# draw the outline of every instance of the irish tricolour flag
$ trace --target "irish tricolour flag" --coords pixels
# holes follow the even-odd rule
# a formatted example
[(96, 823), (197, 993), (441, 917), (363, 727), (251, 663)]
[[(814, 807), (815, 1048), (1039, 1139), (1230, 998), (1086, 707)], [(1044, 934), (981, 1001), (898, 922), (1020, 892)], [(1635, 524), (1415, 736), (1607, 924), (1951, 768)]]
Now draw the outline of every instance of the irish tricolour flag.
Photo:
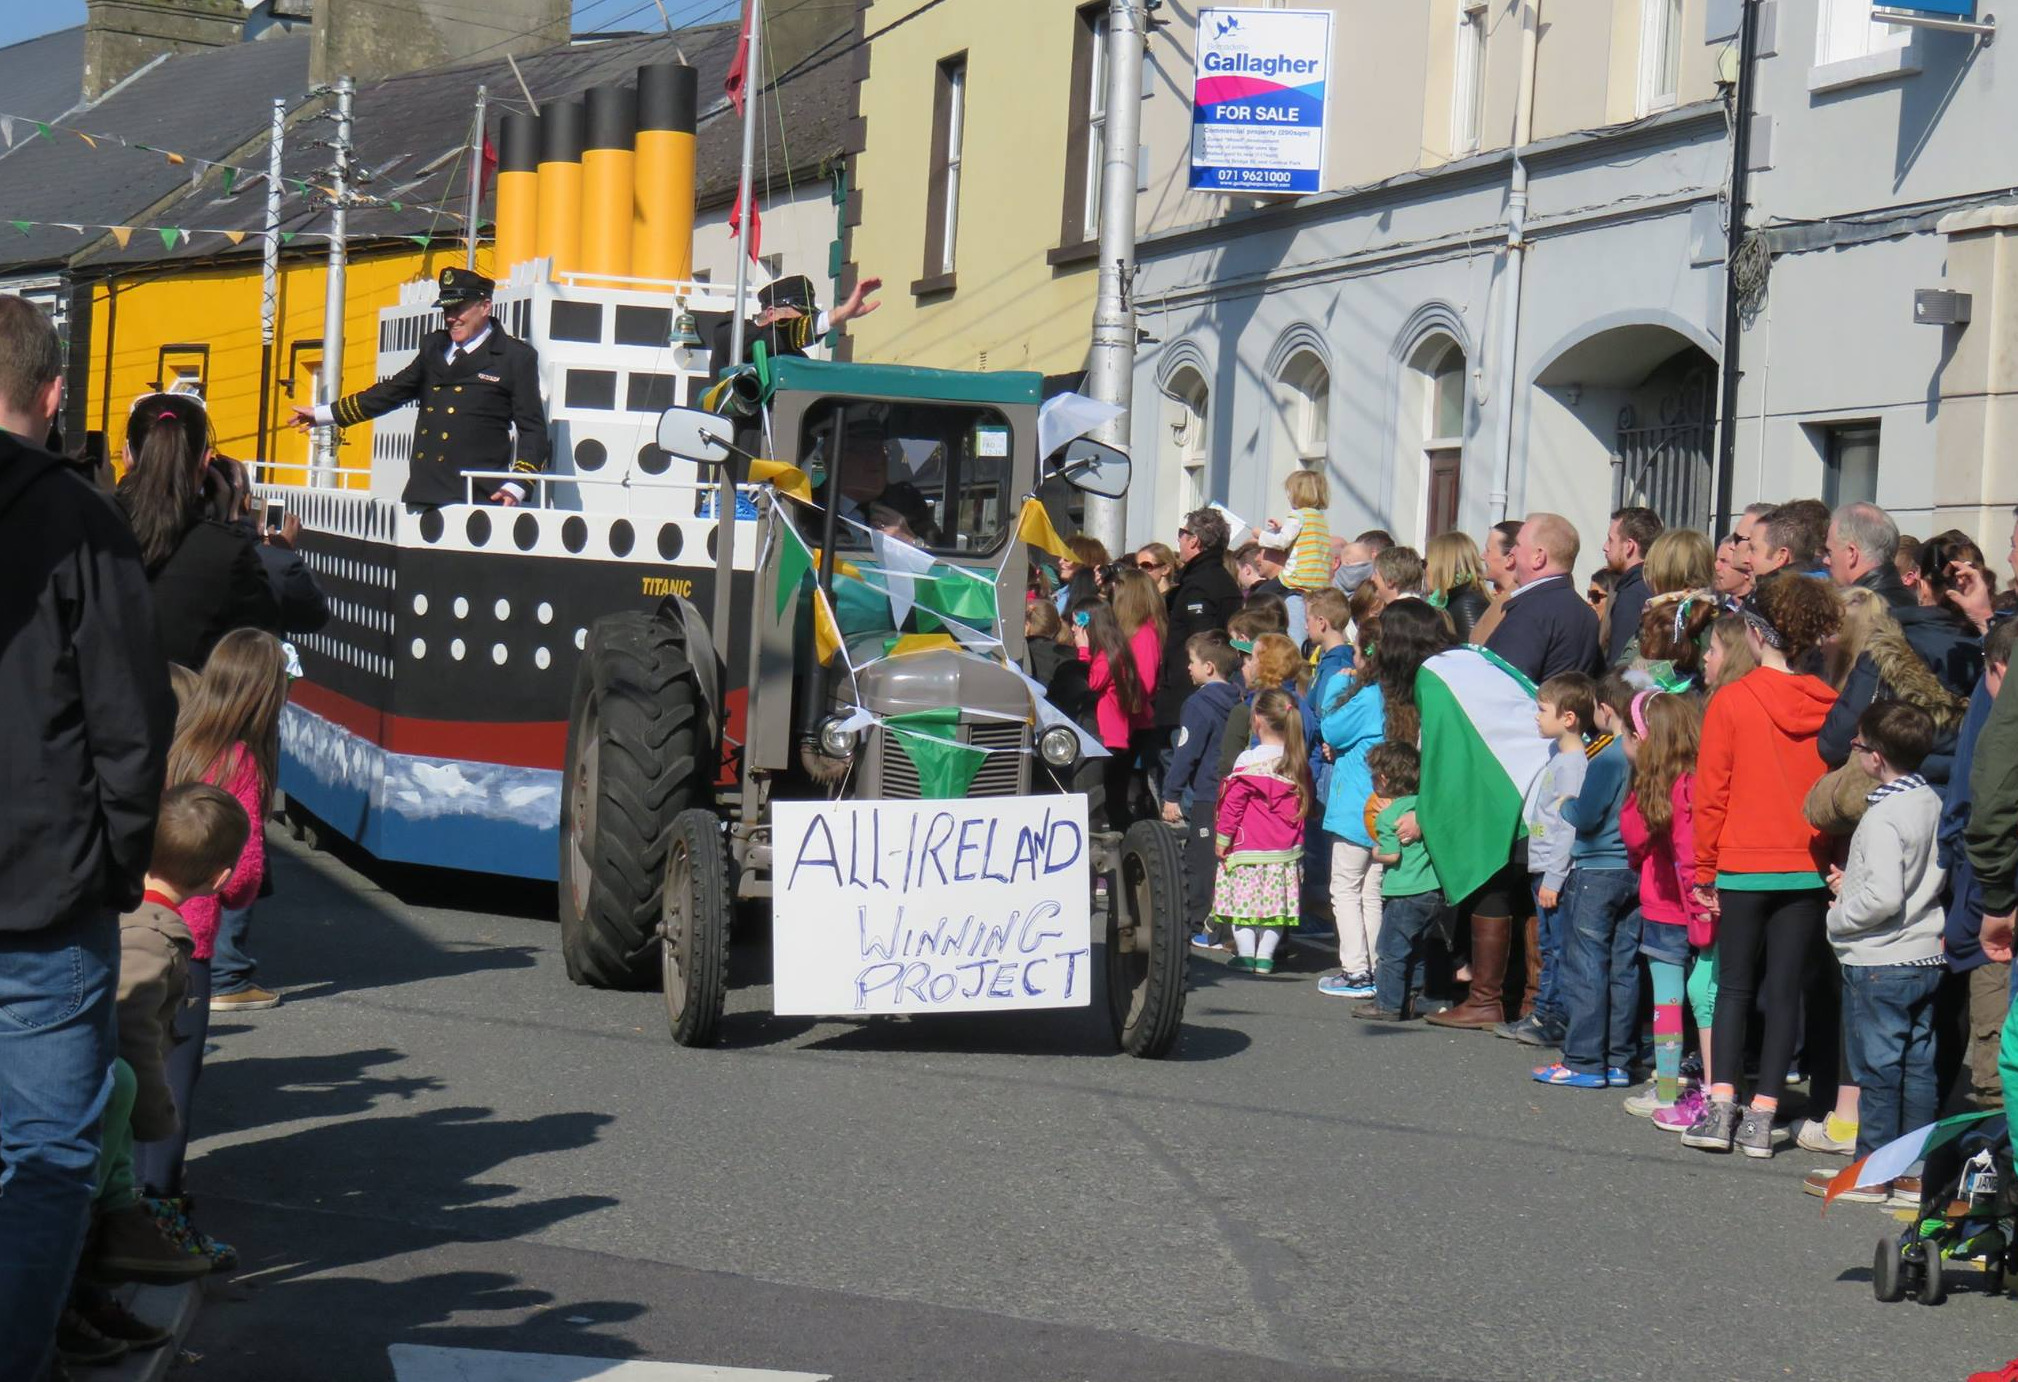
[(1422, 720), (1421, 779), (1416, 816), (1446, 897), (1456, 904), (1477, 890), (1506, 864), (1521, 828), (1524, 795), (1546, 762), (1550, 745), (1536, 733), (1534, 687), (1525, 676), (1483, 648), (1467, 646), (1434, 655), (1419, 668), (1414, 688)]
[[(1853, 1188), (1884, 1185), (1904, 1174), (1931, 1154), (1992, 1119), (2005, 1118), (2005, 1110), (1992, 1110), (1954, 1116), (1912, 1131), (1878, 1148), (1867, 1156), (1854, 1162), (1832, 1178), (1824, 1193), (1824, 1209), (1841, 1194)], [(1987, 1126), (1981, 1130), (1994, 1135), (2000, 1134), (2002, 1129)]]

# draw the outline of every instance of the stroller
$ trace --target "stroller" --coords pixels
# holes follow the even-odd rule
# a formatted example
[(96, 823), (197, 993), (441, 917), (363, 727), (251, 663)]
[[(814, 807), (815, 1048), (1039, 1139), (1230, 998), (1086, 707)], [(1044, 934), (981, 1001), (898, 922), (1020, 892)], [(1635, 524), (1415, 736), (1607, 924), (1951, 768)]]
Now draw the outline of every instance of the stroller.
[(1991, 1118), (1926, 1156), (1921, 1203), (1904, 1229), (1885, 1234), (1876, 1247), (1872, 1287), (1879, 1302), (1897, 1302), (1910, 1290), (1923, 1305), (1938, 1305), (1945, 1299), (1958, 1267), (1979, 1274), (1985, 1292), (1992, 1295), (2002, 1294), (2007, 1273), (2018, 1274), (2018, 1183), (2014, 1183), (2012, 1150), (2005, 1118)]

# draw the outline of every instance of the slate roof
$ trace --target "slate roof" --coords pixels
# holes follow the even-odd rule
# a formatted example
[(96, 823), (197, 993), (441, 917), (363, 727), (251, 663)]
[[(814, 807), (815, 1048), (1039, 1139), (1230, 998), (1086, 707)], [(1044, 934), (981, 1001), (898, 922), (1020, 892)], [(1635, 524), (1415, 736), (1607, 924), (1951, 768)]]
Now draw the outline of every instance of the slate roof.
[[(353, 243), (421, 234), (452, 240), (462, 235), (461, 217), (437, 214), (426, 206), (461, 210), (467, 191), (466, 143), (477, 85), (488, 87), (490, 133), (494, 144), (503, 110), (525, 108), (518, 81), (505, 61), (479, 61), (396, 76), (363, 88), (353, 99), (353, 139), (359, 165), (378, 174), (363, 190), (403, 206), (352, 208), (346, 231)], [(736, 24), (716, 24), (657, 35), (568, 44), (519, 58), (518, 66), (537, 101), (578, 95), (592, 85), (634, 84), (636, 67), (685, 57), (697, 68), (701, 107), (697, 156), (698, 202), (704, 207), (727, 202), (734, 193), (740, 157), (740, 124), (721, 93), (736, 36)], [(795, 77), (765, 98), (784, 110), (783, 131), (768, 114), (757, 162), (760, 177), (768, 162), (774, 187), (788, 174), (801, 181), (824, 161), (840, 154), (853, 116), (853, 72), (849, 63), (831, 62)], [(240, 182), (228, 198), (214, 176), (142, 225), (256, 231), (264, 227), (264, 181)], [(124, 251), (106, 239), (79, 260), (94, 266), (218, 258), (260, 252), (253, 238), (234, 248), (219, 235), (199, 235), (168, 253), (152, 230), (134, 236)], [(283, 176), (325, 183), (329, 150), (308, 146), (309, 139), (331, 137), (332, 122), (318, 119), (290, 126)], [(328, 210), (290, 194), (282, 209), (283, 232), (326, 231)], [(235, 159), (241, 166), (265, 166), (265, 140)], [(6, 198), (6, 178), (0, 174), (0, 203)]]
[(82, 101), (82, 68), (84, 27), (79, 25), (0, 48), (0, 112), (45, 121), (61, 116)]
[[(132, 224), (150, 207), (189, 184), (193, 165), (173, 166), (162, 156), (103, 142), (94, 152), (67, 129), (109, 134), (190, 155), (219, 159), (269, 125), (272, 99), (298, 101), (306, 87), (310, 40), (306, 33), (165, 57), (93, 104), (56, 122), (53, 141), (16, 126), (16, 144), (0, 161), (0, 220), (57, 221)], [(13, 270), (67, 260), (103, 232), (34, 227), (26, 236), (0, 225), (0, 269)]]

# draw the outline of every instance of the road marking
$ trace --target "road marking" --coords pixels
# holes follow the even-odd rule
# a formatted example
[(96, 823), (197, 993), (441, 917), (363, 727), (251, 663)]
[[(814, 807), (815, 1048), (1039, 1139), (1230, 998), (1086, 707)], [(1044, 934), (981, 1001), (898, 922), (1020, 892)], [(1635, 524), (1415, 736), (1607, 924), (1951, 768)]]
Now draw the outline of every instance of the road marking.
[(396, 1382), (830, 1382), (830, 1375), (703, 1365), (394, 1344), (388, 1349)]

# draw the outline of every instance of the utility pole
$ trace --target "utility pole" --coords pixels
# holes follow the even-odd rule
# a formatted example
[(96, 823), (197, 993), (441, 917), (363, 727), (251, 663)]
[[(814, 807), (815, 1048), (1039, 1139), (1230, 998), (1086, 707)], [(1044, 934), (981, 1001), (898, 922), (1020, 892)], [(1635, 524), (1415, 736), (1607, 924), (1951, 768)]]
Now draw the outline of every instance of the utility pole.
[(1743, 325), (1737, 271), (1749, 207), (1748, 184), (1758, 39), (1757, 0), (1741, 0), (1739, 62), (1733, 98), (1733, 165), (1729, 193), (1725, 277), (1726, 296), (1722, 344), (1721, 387), (1714, 535), (1729, 532), (1732, 526), (1738, 392), (1741, 379), (1740, 352)]
[[(277, 325), (280, 222), (283, 182), (282, 178), (286, 101), (277, 97), (272, 104), (263, 248), (263, 274), (261, 316), (262, 357), (257, 450), (260, 461), (271, 462), (267, 453)], [(271, 474), (257, 474), (254, 479), (271, 480)]]
[(1505, 521), (1510, 503), (1518, 371), (1517, 356), (1524, 281), (1525, 222), (1529, 204), (1529, 173), (1522, 153), (1531, 138), (1540, 26), (1541, 0), (1523, 0), (1521, 7), (1522, 61), (1512, 140), (1513, 164), (1507, 203), (1506, 262), (1501, 303), (1501, 335), (1492, 397), (1499, 409), (1493, 488), (1489, 497), (1491, 523)]
[(483, 154), (487, 100), (487, 87), (479, 85), (476, 96), (474, 125), (468, 186), (466, 221), (467, 241), (466, 268), (475, 271), (479, 230)]
[[(715, 374), (741, 366), (745, 345), (745, 297), (748, 287), (755, 145), (759, 101), (763, 90), (761, 52), (762, 0), (749, 0), (748, 46), (744, 62), (744, 113), (737, 206), (736, 268), (731, 331), (731, 350), (727, 361), (711, 361)], [(716, 531), (722, 571), (733, 573), (738, 504), (735, 479), (736, 461), (732, 455), (722, 463), (716, 501)], [(712, 627), (719, 629), (730, 627), (732, 579), (716, 582)]]
[[(1141, 0), (1110, 0), (1106, 41), (1107, 71), (1106, 112), (1101, 159), (1098, 281), (1092, 326), (1087, 388), (1090, 397), (1119, 406), (1123, 413), (1096, 432), (1098, 439), (1127, 448), (1137, 332), (1132, 293), (1136, 248), (1136, 218), (1142, 78), (1146, 33), (1145, 10)], [(1125, 500), (1088, 495), (1085, 501), (1084, 532), (1117, 554), (1123, 545), (1126, 527)]]
[[(332, 142), (332, 198), (330, 218), (319, 404), (331, 404), (341, 396), (345, 327), (346, 219), (351, 160), (353, 80), (347, 76), (339, 78), (335, 85), (336, 136)], [(311, 483), (318, 486), (335, 485), (337, 478), (337, 428), (333, 425), (320, 429)]]

